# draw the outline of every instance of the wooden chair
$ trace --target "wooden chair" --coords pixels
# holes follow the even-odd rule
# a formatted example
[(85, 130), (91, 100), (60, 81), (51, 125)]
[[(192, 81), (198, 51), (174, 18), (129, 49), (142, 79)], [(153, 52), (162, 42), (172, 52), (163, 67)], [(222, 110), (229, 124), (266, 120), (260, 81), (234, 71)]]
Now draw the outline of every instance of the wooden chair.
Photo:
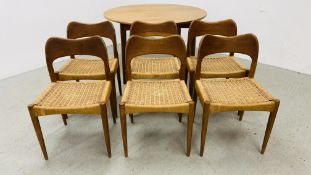
[[(125, 157), (128, 157), (127, 134), (126, 114), (140, 113), (145, 112), (163, 112), (186, 113), (188, 114), (187, 145), (187, 156), (190, 155), (192, 132), (194, 113), (194, 102), (192, 101), (184, 80), (185, 79), (186, 57), (186, 50), (184, 42), (180, 36), (175, 35), (162, 38), (146, 38), (139, 36), (132, 36), (128, 41), (126, 48), (126, 68), (127, 82), (123, 97), (122, 97), (120, 105), (120, 116), (123, 142)], [(179, 73), (179, 79), (174, 79), (157, 80), (153, 79), (133, 79), (131, 61), (138, 56), (145, 55), (147, 54), (168, 54), (173, 56), (179, 58), (181, 63)]]
[[(89, 38), (73, 40), (71, 39), (51, 38), (47, 41), (45, 49), (46, 55), (46, 60), (50, 77), (52, 82), (44, 92), (31, 104), (28, 107), (32, 122), (42, 150), (45, 159), (48, 160), (48, 156), (45, 145), (38, 117), (53, 114), (61, 114), (65, 125), (67, 125), (66, 119), (67, 113), (76, 114), (97, 114), (101, 115), (105, 139), (107, 148), (108, 156), (111, 157), (110, 139), (107, 112), (107, 108), (108, 98), (110, 98), (114, 124), (116, 121), (117, 114), (116, 97), (115, 91), (111, 91), (112, 87), (111, 79), (113, 79), (113, 75), (109, 72), (109, 63), (105, 44), (100, 37), (95, 36)], [(105, 80), (86, 82), (81, 82), (59, 81), (59, 75), (54, 71), (53, 62), (57, 59), (64, 56), (77, 55), (75, 54), (97, 56), (104, 62), (105, 70)]]
[[(101, 23), (91, 24), (87, 24), (76, 22), (70, 22), (67, 27), (67, 38), (74, 39), (92, 36), (96, 35), (107, 38), (111, 40), (113, 44), (113, 59), (109, 59), (110, 73), (114, 77), (117, 73), (118, 86), (120, 95), (122, 95), (121, 81), (118, 55), (116, 37), (114, 28), (111, 22), (107, 21)], [(62, 80), (104, 80), (106, 75), (104, 71), (105, 67), (101, 59), (83, 58), (76, 58), (72, 55), (71, 60), (62, 66), (58, 72), (59, 79)], [(115, 81), (112, 77), (112, 82), (113, 88), (115, 91)]]
[[(215, 22), (193, 21), (189, 28), (188, 34), (187, 53), (187, 69), (190, 75), (189, 88), (190, 94), (193, 94), (194, 88), (195, 74), (197, 59), (194, 54), (195, 52), (195, 45), (196, 37), (202, 36), (208, 34), (214, 35), (233, 36), (237, 36), (237, 28), (236, 24), (232, 19)], [(247, 70), (240, 63), (236, 61), (234, 57), (234, 52), (227, 56), (212, 56), (204, 58), (202, 62), (201, 68), (202, 68), (201, 72), (201, 76), (205, 78), (234, 78), (243, 77), (247, 74)], [(194, 43), (194, 45), (191, 44)]]
[[(195, 102), (198, 95), (203, 107), (202, 127), (201, 134), (201, 142), (200, 155), (203, 156), (206, 134), (208, 123), (209, 113), (216, 112), (237, 111), (242, 111), (246, 110), (251, 111), (268, 111), (270, 114), (262, 146), (261, 153), (263, 154), (265, 151), (278, 109), (280, 101), (274, 97), (263, 88), (253, 79), (255, 72), (257, 63), (259, 46), (257, 38), (252, 34), (247, 34), (231, 37), (226, 37), (207, 35), (201, 40), (198, 55), (198, 61), (196, 69), (196, 79), (195, 86), (196, 90), (193, 97)], [(206, 79), (201, 75), (203, 58), (211, 54), (220, 53), (224, 52), (234, 52), (249, 55), (252, 60), (248, 77), (227, 79)], [(241, 115), (239, 120), (242, 120), (243, 115)]]
[[(147, 57), (139, 56), (132, 59), (131, 65), (132, 71), (132, 76), (134, 79), (141, 78), (159, 78), (163, 79), (174, 78), (179, 78), (180, 63), (178, 58), (170, 56), (171, 57), (151, 57), (153, 58)], [(131, 25), (130, 31), (130, 35), (136, 35), (144, 37), (165, 37), (173, 35), (179, 35), (178, 27), (177, 27), (176, 23), (172, 21), (168, 21), (160, 23), (151, 23), (136, 21)], [(133, 115), (134, 114), (130, 114), (131, 122), (134, 123)], [(178, 114), (180, 123), (182, 118), (182, 114)]]
[[(174, 57), (160, 57), (162, 58), (157, 57), (149, 58), (140, 56), (132, 59), (131, 65), (132, 73), (132, 78), (136, 79), (137, 78), (160, 78), (164, 79), (171, 78), (178, 78), (179, 74), (180, 64), (178, 58)], [(176, 25), (174, 22), (170, 21), (155, 24), (136, 21), (131, 26), (130, 31), (130, 35), (137, 35), (145, 37), (152, 37), (157, 36), (164, 37), (172, 35), (178, 35), (178, 30)]]

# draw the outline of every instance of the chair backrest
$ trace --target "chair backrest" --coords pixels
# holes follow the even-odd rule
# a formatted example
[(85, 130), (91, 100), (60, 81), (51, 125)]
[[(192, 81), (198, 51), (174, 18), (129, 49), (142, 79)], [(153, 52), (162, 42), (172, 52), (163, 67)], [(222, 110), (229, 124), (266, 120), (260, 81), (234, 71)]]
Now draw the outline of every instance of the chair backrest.
[(176, 23), (172, 21), (168, 21), (160, 23), (148, 23), (139, 21), (135, 21), (131, 26), (130, 31), (130, 35), (137, 35), (146, 37), (151, 36), (163, 36), (178, 35), (178, 31)]
[[(226, 19), (228, 20), (224, 20), (215, 22), (208, 22), (196, 20), (192, 22), (189, 28), (188, 34), (187, 49), (187, 56), (191, 56), (192, 55), (190, 54), (195, 52), (191, 50), (196, 48), (195, 46), (195, 38), (204, 35), (208, 34), (213, 35), (233, 36), (237, 36), (237, 26), (234, 20), (230, 19)], [(231, 56), (233, 56), (233, 53), (230, 53)], [(193, 41), (194, 43), (192, 46)], [(191, 47), (194, 46), (194, 48)]]
[(134, 35), (129, 38), (129, 39), (126, 46), (126, 54), (125, 52), (126, 60), (126, 71), (127, 79), (131, 81), (131, 60), (135, 57), (143, 55), (152, 54), (167, 54), (172, 55), (175, 57), (179, 58), (181, 65), (179, 75), (180, 79), (183, 80), (185, 79), (186, 57), (186, 47), (184, 42), (182, 38), (178, 35), (174, 35), (162, 38), (147, 38), (140, 36)]
[(240, 35), (236, 36), (228, 37), (212, 35), (207, 35), (203, 37), (200, 43), (198, 54), (196, 72), (196, 80), (200, 79), (201, 75), (201, 65), (203, 58), (211, 54), (227, 52), (234, 52), (249, 55), (252, 60), (250, 70), (248, 74), (249, 78), (253, 78), (256, 70), (257, 62), (258, 58), (259, 46), (258, 40), (256, 36), (252, 34), (243, 34), (245, 35)]
[(48, 39), (45, 46), (46, 61), (51, 81), (54, 82), (59, 80), (58, 76), (58, 72), (54, 71), (53, 63), (56, 59), (67, 56), (76, 55), (89, 55), (98, 57), (102, 59), (104, 63), (105, 69), (106, 80), (111, 80), (110, 70), (108, 61), (108, 57), (105, 43), (104, 42), (99, 36), (92, 36), (94, 37), (90, 37), (81, 39), (68, 39), (53, 37)]
[(114, 58), (118, 58), (119, 57), (118, 54), (116, 38), (115, 30), (112, 23), (108, 21), (104, 21), (106, 22), (102, 22), (93, 24), (88, 24), (77, 22), (70, 22), (67, 27), (67, 38), (70, 39), (75, 39), (85, 37), (95, 36), (97, 35), (101, 37), (107, 38), (111, 40), (113, 45)]

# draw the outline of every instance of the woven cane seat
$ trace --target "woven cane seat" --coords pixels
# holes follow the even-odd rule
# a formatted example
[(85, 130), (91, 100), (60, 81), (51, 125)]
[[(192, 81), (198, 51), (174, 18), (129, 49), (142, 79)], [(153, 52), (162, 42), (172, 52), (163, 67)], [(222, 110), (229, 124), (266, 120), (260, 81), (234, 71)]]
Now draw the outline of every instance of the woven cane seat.
[(196, 81), (196, 88), (201, 101), (206, 102), (207, 100), (210, 104), (210, 108), (211, 112), (216, 112), (238, 110), (245, 110), (272, 111), (274, 107), (274, 102), (271, 100), (275, 99), (272, 95), (255, 82), (253, 79), (247, 78), (239, 78), (235, 79), (202, 79)]
[(178, 58), (174, 57), (153, 58), (141, 57), (136, 57), (132, 59), (131, 64), (132, 73), (132, 77), (136, 79), (145, 78), (177, 78), (179, 77), (179, 73), (180, 65)]
[(184, 81), (177, 79), (171, 80), (136, 80), (128, 81), (126, 86), (124, 95), (122, 98), (121, 103), (125, 104), (126, 113), (143, 112), (179, 112), (188, 113), (189, 109), (189, 102), (192, 101)]
[[(212, 57), (206, 57), (202, 60), (201, 73), (201, 77), (206, 78), (222, 78), (226, 77), (231, 78), (235, 78), (244, 77), (246, 73), (246, 70), (243, 65), (236, 61), (234, 57), (230, 56), (214, 56)], [(194, 72), (196, 69), (197, 62), (197, 58), (193, 56), (187, 58), (187, 67), (190, 72)]]
[(96, 114), (100, 113), (100, 103), (106, 103), (110, 93), (111, 89), (111, 83), (108, 81), (97, 81), (95, 82), (61, 82), (51, 83), (45, 91), (37, 98), (33, 104), (33, 114), (37, 116), (53, 114), (63, 114), (72, 113), (85, 114), (83, 113), (92, 114), (92, 113)]
[[(101, 80), (105, 79), (105, 73), (104, 62), (100, 59), (92, 59), (82, 58), (84, 59), (74, 58), (76, 59), (72, 59), (62, 66), (59, 71), (59, 79), (62, 80), (79, 80), (88, 79), (97, 80)], [(117, 70), (118, 66), (118, 60), (116, 59), (109, 59), (109, 63), (110, 73), (115, 74)]]

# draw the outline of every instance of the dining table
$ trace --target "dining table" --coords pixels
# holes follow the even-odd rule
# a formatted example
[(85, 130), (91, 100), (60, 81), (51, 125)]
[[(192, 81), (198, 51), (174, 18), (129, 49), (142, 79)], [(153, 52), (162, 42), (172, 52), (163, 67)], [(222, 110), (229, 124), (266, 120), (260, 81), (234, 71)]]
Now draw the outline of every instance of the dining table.
[[(174, 21), (178, 28), (178, 33), (181, 34), (181, 28), (189, 28), (192, 21), (196, 20), (200, 20), (207, 16), (207, 12), (200, 8), (192, 6), (187, 5), (169, 4), (139, 4), (135, 5), (122, 6), (109, 9), (104, 12), (104, 17), (109, 20), (120, 24), (121, 51), (122, 55), (123, 84), (127, 83), (126, 82), (125, 69), (126, 69), (125, 64), (125, 49), (127, 38), (127, 31), (130, 30), (131, 25), (134, 21), (138, 21), (152, 23), (159, 23), (167, 21)], [(192, 44), (195, 45), (195, 40), (193, 40)]]

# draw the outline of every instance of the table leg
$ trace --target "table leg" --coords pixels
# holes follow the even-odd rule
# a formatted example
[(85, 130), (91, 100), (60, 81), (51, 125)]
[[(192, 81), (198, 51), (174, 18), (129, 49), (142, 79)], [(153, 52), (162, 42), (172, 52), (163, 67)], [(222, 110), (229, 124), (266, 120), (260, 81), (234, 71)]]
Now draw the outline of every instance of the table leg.
[(196, 38), (193, 38), (192, 43), (191, 41), (191, 46), (192, 50), (191, 48), (191, 53), (189, 53), (193, 56), (195, 56), (196, 44)]
[(122, 64), (123, 80), (123, 84), (126, 84), (126, 70), (125, 55), (126, 39), (126, 25), (124, 24), (120, 24), (121, 41), (121, 46), (122, 60)]
[[(191, 22), (187, 23), (185, 23), (177, 24), (178, 32), (179, 35), (181, 35), (181, 30), (182, 28), (186, 28), (189, 29)], [(191, 55), (194, 55), (195, 53), (195, 46), (196, 40), (194, 39), (191, 43), (191, 49), (192, 47), (191, 51)], [(187, 47), (189, 47), (188, 45)]]

